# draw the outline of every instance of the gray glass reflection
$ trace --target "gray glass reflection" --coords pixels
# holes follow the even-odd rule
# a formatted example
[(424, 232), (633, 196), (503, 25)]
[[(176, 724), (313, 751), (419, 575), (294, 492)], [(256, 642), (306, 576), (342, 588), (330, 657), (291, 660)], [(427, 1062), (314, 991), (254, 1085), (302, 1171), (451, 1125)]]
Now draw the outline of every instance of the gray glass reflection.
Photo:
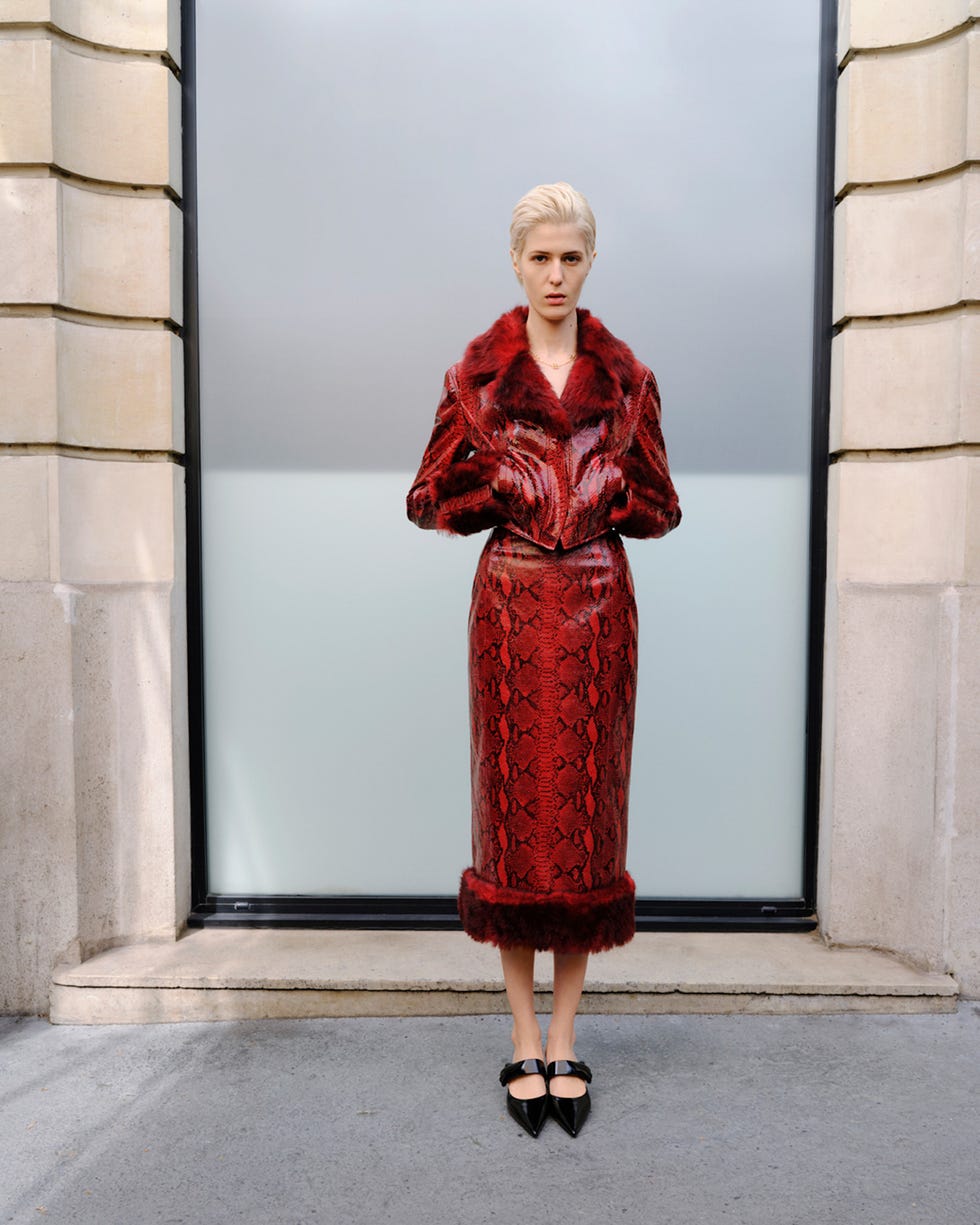
[(442, 373), (468, 340), (520, 298), (507, 259), (507, 223), (513, 202), (534, 183), (565, 177), (589, 195), (599, 220), (599, 258), (583, 301), (632, 346), (660, 378), (672, 463), (688, 471), (805, 472), (807, 465), (818, 4), (777, 0), (693, 5), (682, 0), (621, 0), (613, 5), (547, 0), (453, 0), (289, 3), (274, 20), (261, 0), (199, 3), (201, 308), (208, 466), (231, 468), (404, 470), (418, 463), (420, 422), (432, 418)]

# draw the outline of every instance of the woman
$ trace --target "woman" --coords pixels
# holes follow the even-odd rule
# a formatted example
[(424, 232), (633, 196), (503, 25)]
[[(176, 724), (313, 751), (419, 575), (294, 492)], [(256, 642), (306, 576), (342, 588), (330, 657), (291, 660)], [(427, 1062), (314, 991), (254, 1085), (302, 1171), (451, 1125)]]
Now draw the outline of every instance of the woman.
[[(535, 1137), (549, 1112), (574, 1137), (589, 1114), (591, 1070), (574, 1057), (574, 1024), (590, 953), (629, 942), (634, 932), (634, 884), (625, 867), (627, 811), (636, 683), (636, 615), (632, 577), (620, 536), (660, 537), (680, 523), (681, 514), (667, 466), (657, 385), (652, 373), (577, 302), (595, 257), (595, 221), (586, 199), (566, 183), (536, 186), (513, 209), (510, 258), (528, 301), (499, 318), (447, 373), (431, 439), (407, 499), (408, 516), (416, 525), (464, 535), (492, 527), (475, 575), (469, 621), (473, 866), (462, 874), (458, 911), (469, 936), (498, 945), (513, 1023), (514, 1059), (500, 1073), (510, 1113)], [(534, 959), (537, 948), (554, 952), (554, 1003), (544, 1052), (533, 1001)]]

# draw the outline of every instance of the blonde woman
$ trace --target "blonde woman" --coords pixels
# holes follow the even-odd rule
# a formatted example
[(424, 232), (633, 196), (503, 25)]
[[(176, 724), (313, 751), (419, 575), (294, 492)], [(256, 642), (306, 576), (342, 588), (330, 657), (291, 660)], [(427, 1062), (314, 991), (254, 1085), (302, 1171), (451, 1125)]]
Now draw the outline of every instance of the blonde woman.
[[(575, 1022), (590, 953), (626, 943), (634, 936), (634, 884), (626, 868), (627, 814), (636, 686), (637, 624), (632, 576), (621, 536), (661, 537), (682, 518), (667, 464), (656, 379), (625, 345), (578, 303), (595, 258), (595, 219), (585, 198), (565, 182), (534, 187), (512, 211), (510, 256), (528, 302), (504, 313), (447, 373), (430, 441), (407, 499), (408, 517), (419, 526), (465, 535), (492, 528), (478, 562), (469, 619), (473, 864), (463, 872), (458, 899), (463, 929), (474, 939), (498, 945), (512, 1020), (513, 1059), (500, 1074), (510, 1114), (535, 1137), (550, 1114), (575, 1137), (590, 1111), (591, 1069), (575, 1058)], [(536, 949), (554, 955), (554, 998), (544, 1048), (532, 991)]]

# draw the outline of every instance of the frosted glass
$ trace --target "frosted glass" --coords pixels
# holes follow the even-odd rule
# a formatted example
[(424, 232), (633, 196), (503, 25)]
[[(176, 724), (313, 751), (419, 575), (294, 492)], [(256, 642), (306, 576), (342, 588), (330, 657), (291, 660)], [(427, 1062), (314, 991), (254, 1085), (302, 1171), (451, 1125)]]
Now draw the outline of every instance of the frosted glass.
[(534, 184), (566, 178), (588, 195), (598, 219), (598, 256), (581, 300), (654, 369), (664, 393), (671, 460), (683, 471), (806, 471), (808, 447), (819, 5), (816, 0), (623, 0), (600, 6), (589, 0), (278, 0), (273, 21), (268, 0), (202, 0), (197, 9), (201, 359), (208, 467), (398, 471), (416, 467), (445, 369), (468, 342), (521, 297), (507, 254), (509, 216), (516, 199)]
[[(205, 482), (205, 551), (210, 560), (206, 601), (209, 859), (212, 889), (223, 893), (452, 893), (469, 858), (470, 816), (466, 625), (473, 574), (485, 537), (455, 538), (417, 530), (404, 517), (404, 496), (413, 474), (220, 472)], [(652, 895), (791, 895), (800, 887), (803, 637), (807, 572), (798, 547), (807, 519), (807, 482), (801, 477), (676, 474), (685, 514), (683, 527), (660, 541), (627, 540), (640, 618), (638, 700), (631, 800), (630, 865), (641, 893)]]
[(453, 539), (419, 531), (405, 519), (404, 499), (432, 426), (443, 374), (469, 340), (520, 299), (506, 251), (512, 203), (533, 184), (565, 178), (585, 190), (597, 212), (599, 255), (581, 300), (658, 375), (667, 445), (685, 519), (664, 541), (627, 541), (640, 610), (640, 669), (631, 803), (630, 864), (643, 896), (798, 896), (801, 890), (811, 356), (819, 2), (627, 0), (599, 7), (587, 0), (280, 0), (272, 20), (267, 0), (201, 0), (196, 9), (207, 833), (211, 890), (247, 893), (452, 893), (470, 854), (466, 624), (472, 578), (484, 538)]

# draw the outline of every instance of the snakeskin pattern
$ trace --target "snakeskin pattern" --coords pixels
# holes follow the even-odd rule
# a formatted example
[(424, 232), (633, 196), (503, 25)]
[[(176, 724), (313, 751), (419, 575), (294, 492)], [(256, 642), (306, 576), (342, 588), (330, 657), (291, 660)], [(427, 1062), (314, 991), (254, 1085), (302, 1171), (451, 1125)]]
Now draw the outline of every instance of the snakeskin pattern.
[(473, 865), (462, 873), (458, 901), (463, 928), (472, 938), (510, 948), (531, 947), (563, 953), (589, 953), (628, 942), (635, 930), (634, 882), (625, 868), (629, 780), (635, 704), (637, 624), (632, 578), (621, 536), (659, 538), (677, 526), (682, 516), (667, 464), (657, 383), (652, 373), (588, 311), (578, 310), (578, 354), (559, 397), (529, 353), (526, 306), (507, 312), (468, 346), (462, 362), (447, 371), (430, 440), (406, 501), (407, 515), (418, 526), (466, 535), (492, 527), (473, 582), (469, 630)]
[(481, 554), (473, 586), (469, 626), (473, 864), (476, 877), (501, 889), (525, 891), (525, 895), (584, 894), (624, 882), (628, 799), (636, 688), (637, 622), (632, 575), (621, 539), (611, 532), (569, 550), (544, 548), (501, 527), (494, 530)]

